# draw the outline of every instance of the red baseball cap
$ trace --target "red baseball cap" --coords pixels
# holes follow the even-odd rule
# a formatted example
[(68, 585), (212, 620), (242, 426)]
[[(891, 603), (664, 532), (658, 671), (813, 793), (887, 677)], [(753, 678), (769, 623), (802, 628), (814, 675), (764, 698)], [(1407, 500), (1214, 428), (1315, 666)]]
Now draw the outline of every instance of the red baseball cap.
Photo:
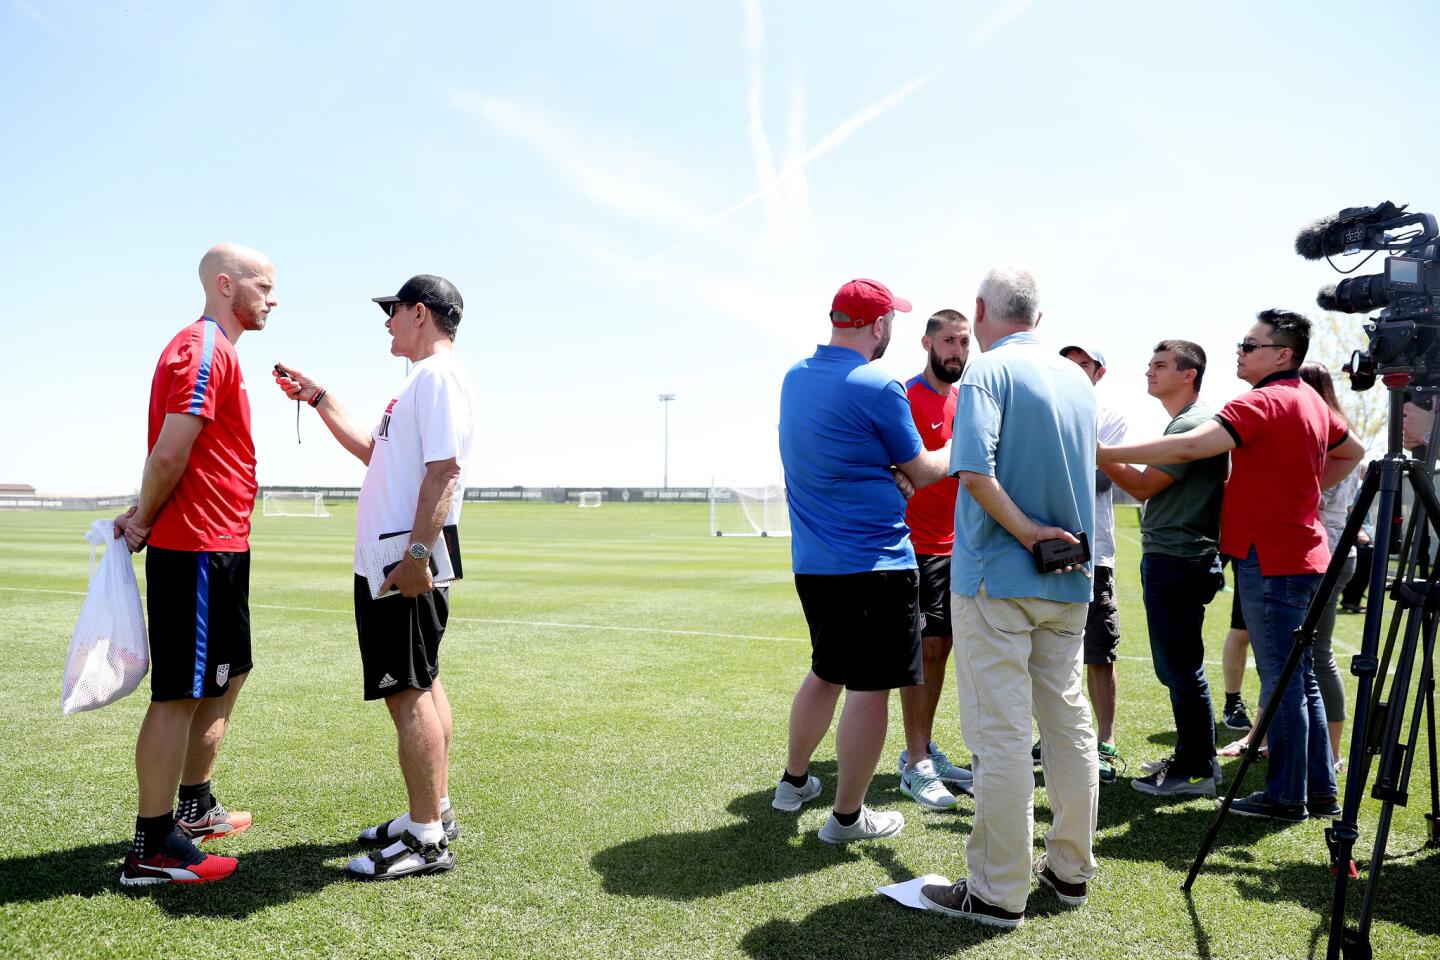
[(865, 279), (857, 279), (844, 284), (836, 294), (832, 303), (832, 311), (844, 313), (852, 319), (849, 324), (835, 324), (832, 320), (832, 325), (842, 327), (861, 327), (871, 324), (892, 310), (909, 313), (913, 307), (908, 300), (895, 297), (887, 287), (877, 281)]

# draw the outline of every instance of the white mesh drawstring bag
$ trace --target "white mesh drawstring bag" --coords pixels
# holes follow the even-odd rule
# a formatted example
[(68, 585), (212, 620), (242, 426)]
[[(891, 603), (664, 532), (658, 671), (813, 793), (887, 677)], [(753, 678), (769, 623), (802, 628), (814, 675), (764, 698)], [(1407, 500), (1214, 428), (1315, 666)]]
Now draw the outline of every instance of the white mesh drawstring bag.
[[(90, 583), (69, 648), (62, 681), (62, 710), (65, 715), (106, 706), (134, 691), (148, 671), (148, 643), (139, 590), (130, 555), (123, 539), (115, 539), (113, 519), (95, 521), (85, 535), (90, 547)], [(95, 560), (96, 546), (106, 547), (97, 567)]]

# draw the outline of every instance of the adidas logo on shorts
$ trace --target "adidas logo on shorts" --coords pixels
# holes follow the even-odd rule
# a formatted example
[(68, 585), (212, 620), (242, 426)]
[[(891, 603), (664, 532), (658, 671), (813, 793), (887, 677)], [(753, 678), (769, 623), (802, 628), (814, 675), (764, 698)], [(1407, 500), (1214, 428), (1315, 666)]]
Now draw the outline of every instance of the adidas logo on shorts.
[(377, 688), (382, 689), (396, 685), (397, 682), (390, 674), (386, 673), (378, 683)]

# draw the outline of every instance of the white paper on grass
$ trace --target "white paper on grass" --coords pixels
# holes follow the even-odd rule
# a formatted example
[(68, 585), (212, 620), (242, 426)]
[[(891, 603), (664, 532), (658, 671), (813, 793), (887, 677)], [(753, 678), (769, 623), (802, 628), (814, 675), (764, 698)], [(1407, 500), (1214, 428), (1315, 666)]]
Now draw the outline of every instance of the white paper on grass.
[(907, 907), (918, 909), (925, 909), (919, 898), (922, 887), (932, 884), (950, 886), (950, 881), (941, 875), (925, 875), (910, 880), (898, 883), (877, 887), (876, 891)]
[[(62, 679), (62, 711), (66, 715), (107, 705), (133, 692), (149, 670), (148, 644), (140, 595), (129, 551), (123, 540), (114, 539), (114, 520), (95, 521), (85, 535), (90, 545), (90, 583), (72, 638)], [(105, 549), (97, 568), (95, 561), (95, 549), (103, 545)]]

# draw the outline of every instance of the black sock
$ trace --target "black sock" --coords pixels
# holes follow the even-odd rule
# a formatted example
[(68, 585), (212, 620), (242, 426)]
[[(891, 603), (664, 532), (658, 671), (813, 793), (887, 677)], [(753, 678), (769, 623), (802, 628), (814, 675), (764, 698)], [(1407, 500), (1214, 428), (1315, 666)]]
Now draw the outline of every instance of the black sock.
[(1241, 696), (1240, 692), (1231, 693), (1226, 691), (1225, 696), (1225, 705), (1226, 709), (1232, 708), (1240, 702)]
[(856, 824), (861, 810), (857, 808), (854, 812), (842, 814), (838, 811), (833, 811), (833, 815), (839, 824), (847, 827)]
[(211, 790), (211, 780), (193, 785), (179, 785), (177, 814), (178, 819), (185, 821), (193, 821), (209, 811), (215, 805)]
[(131, 850), (138, 857), (145, 857), (158, 852), (165, 839), (174, 829), (175, 820), (172, 812), (154, 817), (137, 817), (134, 837)]
[(808, 771), (797, 776), (789, 773), (787, 768), (782, 775), (782, 781), (798, 788), (804, 788), (808, 783)]

